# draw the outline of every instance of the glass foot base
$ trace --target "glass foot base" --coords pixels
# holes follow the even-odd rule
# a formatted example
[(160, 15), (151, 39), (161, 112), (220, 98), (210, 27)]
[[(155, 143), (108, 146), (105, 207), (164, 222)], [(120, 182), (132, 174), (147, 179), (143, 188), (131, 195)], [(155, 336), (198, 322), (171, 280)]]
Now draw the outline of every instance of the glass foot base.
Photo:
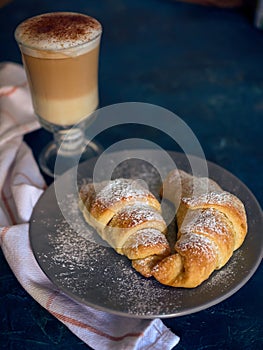
[(69, 169), (76, 165), (76, 158), (79, 163), (91, 158), (97, 156), (102, 153), (103, 149), (99, 144), (90, 141), (87, 146), (84, 150), (79, 156), (79, 157), (67, 155), (60, 155), (59, 171), (56, 166), (56, 174), (55, 171), (55, 166), (58, 155), (58, 150), (57, 146), (55, 142), (51, 142), (44, 148), (40, 154), (39, 159), (39, 164), (42, 171), (47, 175), (51, 177), (55, 177), (55, 175), (60, 175)]

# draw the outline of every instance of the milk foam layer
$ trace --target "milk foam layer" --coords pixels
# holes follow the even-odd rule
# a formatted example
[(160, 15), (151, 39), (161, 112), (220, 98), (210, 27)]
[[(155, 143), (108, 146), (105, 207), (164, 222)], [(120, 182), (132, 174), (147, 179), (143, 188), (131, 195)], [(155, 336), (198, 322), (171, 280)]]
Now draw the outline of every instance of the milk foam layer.
[(39, 52), (34, 54), (34, 56), (41, 56), (41, 50), (43, 56), (45, 51), (58, 51), (62, 54), (69, 55), (81, 54), (85, 51), (93, 49), (98, 43), (102, 30), (101, 24), (95, 19), (89, 16), (77, 13), (65, 12), (56, 12), (54, 13), (48, 13), (31, 18), (21, 23), (16, 29), (15, 36), (18, 43), (23, 46), (23, 51), (25, 52), (37, 50)]

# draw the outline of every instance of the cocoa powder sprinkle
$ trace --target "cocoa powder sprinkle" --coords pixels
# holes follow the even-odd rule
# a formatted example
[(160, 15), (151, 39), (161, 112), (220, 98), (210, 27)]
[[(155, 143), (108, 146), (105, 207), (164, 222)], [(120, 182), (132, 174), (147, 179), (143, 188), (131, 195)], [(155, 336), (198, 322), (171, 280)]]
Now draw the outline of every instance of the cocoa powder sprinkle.
[(65, 42), (74, 44), (82, 41), (91, 40), (99, 34), (101, 33), (101, 24), (94, 18), (83, 14), (75, 13), (57, 12), (59, 13), (48, 13), (30, 18), (21, 23), (17, 30), (17, 37), (22, 42), (26, 41), (33, 42), (40, 41), (59, 42), (57, 43)]

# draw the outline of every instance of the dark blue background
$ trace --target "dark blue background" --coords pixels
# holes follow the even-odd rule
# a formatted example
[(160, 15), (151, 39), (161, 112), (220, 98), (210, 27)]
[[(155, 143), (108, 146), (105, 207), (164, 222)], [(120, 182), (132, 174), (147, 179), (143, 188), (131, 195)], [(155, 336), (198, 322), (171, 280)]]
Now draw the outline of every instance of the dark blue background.
[[(12, 35), (16, 25), (26, 18), (43, 12), (68, 10), (86, 13), (99, 19), (104, 27), (100, 60), (100, 100), (101, 106), (130, 101), (146, 102), (162, 106), (178, 114), (189, 126), (197, 136), (208, 159), (227, 169), (243, 181), (255, 195), (262, 206), (263, 200), (262, 184), (263, 166), (262, 134), (263, 120), (263, 32), (254, 27), (251, 18), (243, 9), (222, 9), (162, 0), (107, 0), (103, 1), (89, 0), (54, 0), (15, 0), (0, 9), (0, 61), (21, 62), (19, 50)], [(261, 349), (263, 344), (262, 287), (263, 270), (261, 266), (247, 284), (232, 297), (209, 309), (187, 316), (164, 320), (165, 324), (181, 337), (177, 350), (232, 349)], [(41, 307), (20, 287), (1, 252), (0, 257), (0, 346), (7, 349), (67, 349), (86, 349), (87, 347), (62, 324)], [(105, 146), (125, 137), (140, 136), (138, 130), (119, 127), (104, 135), (98, 140)], [(51, 137), (43, 128), (24, 137), (36, 155)], [(151, 131), (148, 136), (168, 149), (177, 148), (172, 142)]]

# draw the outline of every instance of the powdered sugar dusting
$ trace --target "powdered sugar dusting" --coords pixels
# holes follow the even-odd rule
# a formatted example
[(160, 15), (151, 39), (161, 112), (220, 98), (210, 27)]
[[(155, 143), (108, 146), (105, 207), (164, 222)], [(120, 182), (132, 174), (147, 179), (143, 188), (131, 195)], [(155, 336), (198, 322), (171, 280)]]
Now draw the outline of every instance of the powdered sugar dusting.
[[(84, 222), (78, 208), (78, 198), (68, 191), (67, 181), (63, 175), (60, 179), (65, 189), (65, 199), (62, 203), (71, 214), (72, 220), (80, 229), (79, 233), (71, 227), (71, 223), (66, 222), (57, 205), (53, 187), (49, 188), (39, 202), (34, 213), (31, 226), (31, 233), (33, 250), (41, 267), (58, 288), (73, 298), (88, 305), (118, 314), (144, 318), (157, 316), (162, 317), (182, 315), (197, 311), (212, 305), (221, 300), (240, 284), (246, 273), (247, 266), (246, 251), (241, 249), (235, 253), (227, 265), (219, 271), (215, 271), (210, 278), (199, 287), (189, 290), (164, 286), (152, 278), (144, 278), (131, 267), (131, 262), (125, 257), (118, 254), (112, 249), (88, 239), (97, 233)], [(134, 162), (131, 167), (125, 163), (116, 169), (114, 176), (119, 177), (141, 178), (145, 180), (151, 190), (155, 190), (157, 195), (160, 184), (160, 178), (155, 170), (139, 161), (137, 167)], [(91, 182), (82, 176), (79, 183)]]
[[(220, 212), (213, 208), (208, 208), (197, 213), (193, 212), (193, 216), (194, 216), (192, 220), (187, 220), (187, 223), (182, 225), (180, 229), (181, 233), (184, 233), (192, 231), (205, 234), (209, 232), (214, 232), (220, 235), (224, 235), (227, 234), (227, 230), (232, 229), (229, 222), (225, 221), (227, 220), (223, 213)], [(218, 220), (218, 216), (220, 216), (222, 220)]]
[(178, 249), (183, 256), (185, 252), (191, 252), (190, 254), (194, 257), (198, 257), (198, 258), (201, 264), (203, 261), (212, 260), (217, 260), (217, 248), (214, 244), (208, 237), (193, 233), (189, 233), (182, 236), (181, 237), (176, 244), (176, 250)]
[(226, 205), (230, 207), (235, 207), (235, 208), (240, 214), (244, 214), (244, 207), (240, 200), (237, 197), (230, 193), (225, 191), (223, 192), (211, 192), (198, 196), (194, 196), (191, 198), (185, 198), (181, 199), (189, 206), (192, 207), (196, 207), (201, 205), (205, 203), (205, 204), (210, 205), (216, 204), (221, 205), (221, 206)]
[(197, 196), (205, 194), (209, 192), (221, 192), (222, 190), (220, 186), (216, 182), (209, 178), (205, 177), (200, 177), (194, 176), (179, 169), (175, 169), (170, 172), (166, 178), (164, 186), (168, 186), (165, 192), (164, 190), (164, 194), (169, 198), (172, 192), (173, 198), (172, 202), (178, 207), (180, 201), (182, 197), (188, 197)]
[(127, 206), (122, 209), (114, 216), (112, 220), (109, 224), (110, 226), (127, 227), (127, 228), (136, 226), (146, 221), (156, 221), (163, 222), (164, 226), (166, 224), (165, 223), (160, 213), (156, 210), (150, 207), (140, 203), (136, 203), (133, 205)]
[[(234, 252), (234, 255), (227, 264), (223, 268), (219, 270), (214, 272), (210, 277), (208, 281), (204, 284), (204, 289), (208, 291), (214, 289), (216, 285), (217, 287), (221, 289), (221, 293), (222, 292), (229, 287), (228, 286), (232, 284), (235, 280), (237, 277), (237, 273), (239, 273), (243, 270), (245, 269), (245, 259), (240, 249), (239, 251)], [(226, 283), (221, 283), (224, 281)]]
[[(151, 315), (153, 311), (156, 315), (168, 312), (171, 305), (165, 296), (170, 292), (161, 286), (157, 286), (158, 282), (152, 279), (145, 279), (132, 268), (131, 263), (126, 257), (118, 255), (113, 249), (100, 246), (87, 240), (72, 230), (65, 221), (61, 221), (47, 236), (50, 249), (44, 253), (38, 253), (38, 259), (48, 266), (48, 273), (59, 287), (82, 302), (90, 304), (96, 307), (98, 304), (102, 308), (111, 306), (116, 313), (119, 310), (123, 310), (132, 315)], [(174, 298), (174, 310), (180, 307), (181, 303), (176, 295)], [(150, 235), (147, 236), (150, 243)], [(158, 233), (150, 231), (152, 234)], [(178, 292), (178, 297), (182, 292)]]
[[(64, 211), (68, 212), (74, 223), (73, 228), (56, 209), (57, 216), (54, 220), (53, 211), (49, 205), (40, 212), (41, 218), (36, 221), (37, 229), (44, 233), (46, 243), (38, 249), (37, 257), (48, 274), (58, 287), (74, 298), (91, 306), (97, 307), (119, 313), (146, 317), (155, 315), (168, 314), (170, 309), (179, 310), (181, 305), (180, 296), (182, 291), (177, 291), (172, 300), (168, 300), (169, 289), (159, 284), (156, 280), (142, 277), (131, 265), (131, 261), (124, 256), (117, 254), (112, 248), (104, 246), (93, 241), (93, 235), (97, 235), (94, 229), (86, 224), (78, 207), (78, 198), (74, 197), (73, 193), (65, 193), (65, 198), (58, 204), (64, 207)], [(147, 231), (141, 230), (140, 238), (134, 243), (137, 247), (143, 241), (150, 245), (153, 239), (165, 240), (165, 236), (157, 230), (147, 228)], [(90, 183), (91, 179), (81, 179), (80, 184)], [(152, 214), (145, 212), (155, 218), (156, 213)]]
[(120, 178), (109, 182), (96, 194), (96, 205), (106, 207), (110, 207), (116, 202), (123, 200), (127, 200), (134, 197), (138, 198), (138, 200), (147, 196), (153, 197), (148, 190), (149, 189), (144, 188), (134, 180), (124, 179)]
[(137, 231), (135, 239), (132, 241), (133, 243), (130, 248), (136, 248), (140, 246), (140, 245), (147, 246), (151, 246), (155, 244), (167, 244), (166, 236), (159, 231), (153, 228), (146, 228)]

